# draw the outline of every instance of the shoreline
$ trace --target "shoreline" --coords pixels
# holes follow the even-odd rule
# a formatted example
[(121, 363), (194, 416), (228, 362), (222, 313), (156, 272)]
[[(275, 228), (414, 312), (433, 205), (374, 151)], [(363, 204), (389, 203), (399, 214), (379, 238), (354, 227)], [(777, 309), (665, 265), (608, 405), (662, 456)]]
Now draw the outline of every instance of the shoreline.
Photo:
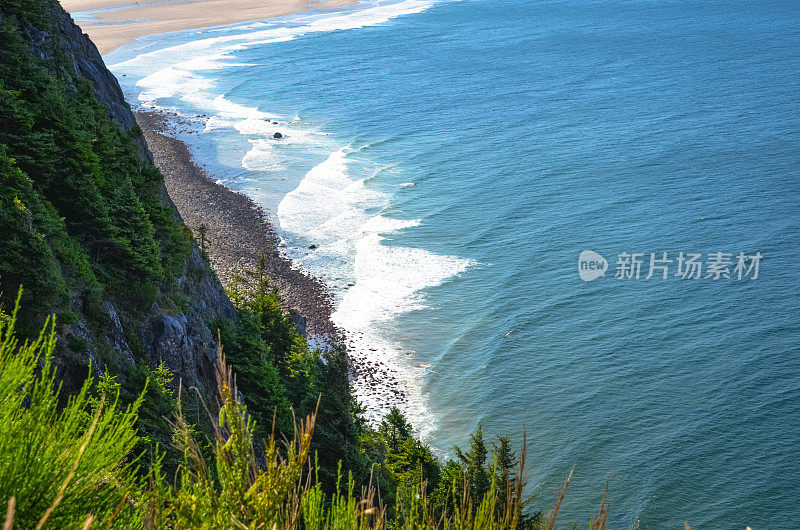
[(347, 335), (333, 323), (334, 301), (328, 285), (298, 267), (279, 249), (279, 236), (267, 217), (265, 210), (246, 195), (217, 182), (206, 170), (199, 166), (185, 143), (168, 135), (168, 125), (178, 123), (176, 117), (159, 111), (134, 109), (134, 114), (157, 166), (164, 176), (167, 192), (185, 223), (196, 234), (200, 224), (206, 224), (206, 249), (212, 268), (226, 287), (233, 273), (256, 268), (262, 251), (264, 255), (269, 283), (276, 288), (295, 324), (302, 328), (312, 347), (321, 347), (339, 341), (346, 346), (352, 388), (358, 396), (361, 405), (367, 407), (367, 421), (378, 421), (393, 405), (408, 410), (409, 397), (401, 382), (403, 378), (385, 363), (369, 354), (374, 348), (361, 343), (361, 337)]
[[(364, 418), (371, 423), (379, 422), (394, 406), (408, 413), (416, 407), (414, 375), (393, 359), (394, 349), (359, 329), (347, 333), (333, 322), (335, 300), (329, 286), (286, 256), (272, 220), (264, 209), (244, 193), (217, 183), (217, 177), (203, 169), (201, 160), (195, 161), (188, 144), (172, 136), (173, 127), (187, 125), (176, 114), (135, 105), (132, 109), (157, 166), (163, 174), (168, 194), (183, 220), (197, 237), (201, 224), (206, 225), (206, 250), (211, 266), (224, 286), (229, 285), (233, 273), (257, 269), (262, 251), (265, 259), (267, 277), (282, 299), (282, 304), (300, 333), (307, 338), (310, 346), (325, 351), (337, 343), (344, 346), (347, 353), (352, 391), (364, 408)], [(358, 4), (360, 0), (265, 0), (256, 6), (249, 0), (145, 0), (123, 3), (113, 0), (62, 0), (63, 7), (73, 15), (79, 15), (79, 25), (103, 55), (143, 37), (185, 30), (225, 26), (237, 23), (256, 22), (288, 14), (319, 9), (339, 8)]]
[(288, 309), (294, 308), (305, 318), (307, 335), (323, 339), (332, 339), (341, 334), (331, 321), (332, 301), (328, 288), (320, 281), (297, 268), (279, 250), (279, 237), (268, 220), (265, 211), (247, 196), (216, 182), (195, 160), (185, 143), (165, 134), (170, 117), (160, 112), (136, 110), (134, 114), (156, 163), (164, 176), (168, 194), (186, 224), (196, 236), (201, 223), (206, 225), (206, 250), (212, 267), (224, 285), (228, 285), (234, 273), (256, 269), (262, 251), (265, 259), (266, 272), (272, 286), (277, 288)]
[(359, 0), (261, 0), (256, 3), (251, 0), (148, 0), (129, 2), (122, 0), (60, 0), (61, 5), (73, 16), (82, 14), (76, 22), (91, 39), (101, 54), (105, 55), (121, 47), (135, 42), (142, 37), (178, 31), (214, 27), (256, 21), (318, 9), (341, 8), (357, 4)]

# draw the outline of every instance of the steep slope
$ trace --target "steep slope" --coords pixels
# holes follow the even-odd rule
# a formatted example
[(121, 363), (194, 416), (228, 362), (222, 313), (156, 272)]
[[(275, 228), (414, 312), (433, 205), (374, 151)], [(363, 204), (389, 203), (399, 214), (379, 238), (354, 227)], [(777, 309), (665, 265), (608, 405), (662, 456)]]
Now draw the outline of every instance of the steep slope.
[(57, 361), (60, 375), (68, 390), (79, 386), (91, 365), (96, 373), (124, 376), (131, 370), (151, 369), (162, 362), (185, 383), (204, 389), (211, 380), (217, 343), (207, 323), (221, 317), (235, 319), (237, 314), (166, 193), (160, 173), (152, 164), (152, 157), (114, 76), (107, 70), (94, 44), (86, 37), (57, 2), (45, 0), (20, 0), (0, 2), (0, 289), (4, 308), (12, 309), (19, 285), (24, 287), (22, 306), (30, 334), (48, 313), (57, 313), (60, 350)]

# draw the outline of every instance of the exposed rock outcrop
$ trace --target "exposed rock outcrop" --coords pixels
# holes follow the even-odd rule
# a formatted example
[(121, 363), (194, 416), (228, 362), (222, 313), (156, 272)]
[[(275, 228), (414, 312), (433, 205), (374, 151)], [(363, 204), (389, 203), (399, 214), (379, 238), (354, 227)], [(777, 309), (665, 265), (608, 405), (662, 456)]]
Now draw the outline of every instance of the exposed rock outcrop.
[[(236, 319), (236, 311), (216, 277), (209, 270), (198, 249), (195, 248), (187, 265), (188, 274), (177, 281), (188, 298), (188, 311), (175, 313), (165, 312), (155, 303), (151, 308), (146, 322), (137, 332), (144, 347), (150, 364), (155, 365), (162, 361), (175, 373), (181, 375), (184, 385), (202, 387), (214, 379), (213, 367), (216, 361), (217, 342), (214, 331), (208, 325), (220, 318)], [(200, 275), (199, 281), (191, 278), (196, 275)]]
[(134, 355), (124, 335), (124, 331), (118, 315), (113, 305), (110, 301), (104, 301), (103, 306), (109, 316), (110, 322), (108, 334), (105, 340), (110, 347), (121, 354), (131, 363), (135, 363)]

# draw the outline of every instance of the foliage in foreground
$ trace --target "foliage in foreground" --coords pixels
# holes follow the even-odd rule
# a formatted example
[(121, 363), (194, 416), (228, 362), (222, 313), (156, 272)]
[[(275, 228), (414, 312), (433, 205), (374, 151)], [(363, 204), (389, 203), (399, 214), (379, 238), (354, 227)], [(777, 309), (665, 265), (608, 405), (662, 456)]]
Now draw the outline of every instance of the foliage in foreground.
[(367, 428), (359, 416), (359, 408), (350, 388), (348, 360), (344, 349), (336, 347), (324, 353), (310, 347), (305, 337), (299, 334), (294, 323), (287, 315), (276, 290), (267, 279), (265, 261), (262, 253), (258, 268), (236, 276), (228, 286), (227, 293), (237, 309), (239, 323), (228, 320), (214, 322), (212, 328), (220, 330), (221, 341), (225, 346), (227, 358), (237, 377), (237, 386), (245, 397), (248, 413), (254, 421), (253, 436), (259, 442), (269, 436), (273, 428), (276, 438), (292, 438), (294, 431), (294, 416), (303, 417), (318, 412), (311, 448), (317, 459), (316, 471), (326, 493), (334, 493), (339, 463), (351, 472), (357, 485), (365, 484), (370, 478), (370, 461), (358, 444)]
[(16, 310), (11, 318), (3, 318), (0, 324), (0, 461), (0, 498), (4, 503), (15, 497), (14, 526), (21, 528), (80, 528), (90, 512), (97, 523), (115, 522), (120, 526), (136, 526), (141, 519), (128, 501), (130, 494), (143, 491), (130, 456), (138, 437), (134, 427), (140, 400), (122, 411), (117, 406), (118, 392), (87, 379), (79, 393), (70, 397), (64, 408), (59, 408), (54, 369), (50, 363), (55, 343), (53, 320), (48, 321), (37, 340), (20, 344), (14, 333)]
[[(0, 434), (0, 501), (7, 507), (4, 528), (245, 528), (318, 529), (512, 529), (522, 526), (525, 453), (523, 445), (513, 481), (506, 482), (505, 492), (496, 487), (503, 474), (489, 478), (489, 488), (479, 497), (466, 481), (454, 480), (445, 490), (449, 507), (438, 514), (427, 491), (424, 473), (420, 472), (418, 485), (404, 484), (410, 494), (398, 496), (391, 516), (373, 482), (358, 489), (351, 475), (341, 471), (335, 492), (327, 495), (316, 475), (316, 460), (311, 462), (311, 443), (318, 418), (314, 412), (295, 425), (293, 438), (279, 445), (273, 433), (263, 444), (264, 460), (259, 465), (253, 438), (254, 421), (237, 397), (236, 381), (220, 347), (217, 368), (218, 412), (214, 418), (213, 459), (207, 459), (191, 427), (179, 413), (173, 419), (175, 444), (184, 457), (174, 478), (165, 475), (157, 458), (146, 473), (137, 473), (134, 449), (139, 439), (135, 426), (141, 398), (122, 411), (118, 404), (119, 385), (109, 378), (96, 382), (87, 379), (81, 392), (59, 408), (59, 394), (50, 360), (56, 342), (51, 321), (35, 341), (20, 343), (13, 334), (17, 311), (9, 317), (0, 313), (0, 412), (4, 427)], [(535, 527), (553, 529), (566, 486), (565, 482), (547, 516), (531, 523)], [(605, 528), (606, 500), (589, 528)], [(383, 428), (386, 440), (401, 439), (387, 432), (393, 428), (388, 422)]]

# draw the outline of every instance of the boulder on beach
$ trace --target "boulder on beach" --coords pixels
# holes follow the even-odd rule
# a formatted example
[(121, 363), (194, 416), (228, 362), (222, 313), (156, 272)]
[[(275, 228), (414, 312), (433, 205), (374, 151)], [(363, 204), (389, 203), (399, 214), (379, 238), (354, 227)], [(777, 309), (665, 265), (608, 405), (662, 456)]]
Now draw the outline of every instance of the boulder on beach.
[(273, 136), (273, 138), (278, 139), (280, 139), (284, 136), (279, 132), (275, 132)]

